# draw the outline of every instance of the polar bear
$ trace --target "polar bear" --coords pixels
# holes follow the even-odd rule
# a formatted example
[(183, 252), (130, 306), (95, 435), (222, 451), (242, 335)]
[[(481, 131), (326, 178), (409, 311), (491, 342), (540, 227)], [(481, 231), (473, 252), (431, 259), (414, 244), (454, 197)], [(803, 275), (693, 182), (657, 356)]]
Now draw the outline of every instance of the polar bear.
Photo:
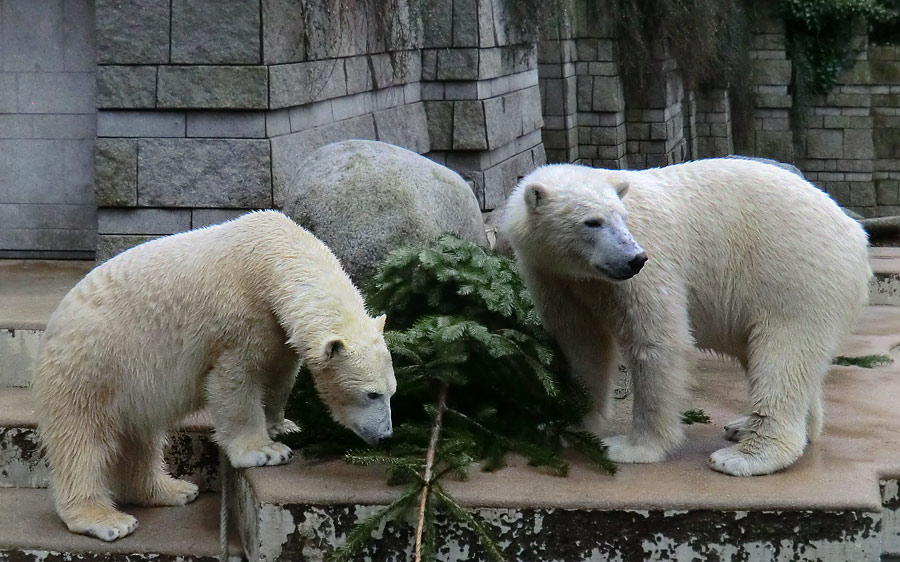
[(641, 171), (613, 171), (568, 164), (548, 165), (523, 178), (505, 205), (502, 233), (512, 245), (521, 271), (547, 328), (557, 339), (572, 368), (594, 396), (597, 405), (587, 425), (593, 428), (607, 413), (607, 399), (617, 366), (616, 342), (633, 376), (634, 398), (633, 424), (630, 434), (605, 439), (610, 459), (625, 463), (659, 462), (684, 441), (680, 414), (686, 403), (686, 352), (691, 344), (736, 358), (746, 369), (750, 385), (750, 415), (726, 426), (726, 436), (737, 444), (713, 452), (708, 461), (712, 469), (736, 476), (767, 474), (787, 467), (800, 457), (808, 441), (820, 436), (823, 425), (823, 383), (834, 352), (852, 328), (867, 299), (868, 266), (866, 233), (826, 195), (798, 176), (770, 165), (739, 159), (712, 159)]
[(94, 269), (66, 295), (48, 322), (33, 382), (39, 431), (48, 456), (57, 511), (70, 530), (110, 541), (131, 534), (137, 523), (134, 517), (116, 510), (115, 502), (154, 506), (183, 505), (198, 497), (198, 487), (168, 475), (163, 458), (167, 432), (188, 414), (205, 406), (212, 415), (215, 438), (235, 468), (288, 463), (293, 451), (269, 437), (297, 427), (284, 417), (284, 407), (301, 361), (310, 368), (318, 391), (335, 419), (371, 444), (391, 436), (390, 399), (396, 388), (391, 359), (383, 337), (384, 317), (369, 318), (362, 298), (332, 253), (317, 239), (278, 211), (250, 212), (230, 222), (151, 241), (124, 252)]

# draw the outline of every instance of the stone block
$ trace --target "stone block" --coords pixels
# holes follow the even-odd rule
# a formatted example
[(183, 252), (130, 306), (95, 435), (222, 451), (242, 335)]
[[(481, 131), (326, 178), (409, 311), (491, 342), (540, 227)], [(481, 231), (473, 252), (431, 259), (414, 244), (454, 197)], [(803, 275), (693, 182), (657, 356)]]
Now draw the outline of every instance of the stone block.
[(101, 207), (137, 206), (137, 140), (111, 139), (98, 138), (96, 144), (94, 165), (95, 171), (94, 196), (96, 204)]
[(861, 160), (869, 160), (875, 157), (874, 151), (873, 138), (871, 129), (850, 129), (844, 131), (843, 142), (843, 157), (848, 159)]
[(455, 47), (477, 47), (479, 43), (478, 27), (475, 23), (477, 20), (478, 0), (454, 0), (452, 3), (453, 8), (452, 45)]
[(133, 109), (152, 108), (156, 106), (157, 66), (98, 66), (96, 75), (97, 83), (97, 108), (120, 109)]
[(806, 142), (806, 156), (812, 158), (841, 158), (843, 155), (843, 133), (841, 130), (819, 129), (807, 131)]
[(412, 104), (404, 105), (373, 113), (378, 140), (408, 149), (419, 154), (423, 154), (430, 151), (429, 130), (425, 110), (424, 103), (420, 102)]
[(234, 219), (248, 212), (243, 209), (191, 209), (191, 228), (194, 229), (221, 223)]
[(424, 33), (424, 47), (428, 48), (433, 47), (450, 47), (453, 43), (452, 27), (453, 21), (453, 3), (445, 0), (424, 0), (422, 3), (422, 14)]
[(582, 112), (589, 112), (593, 111), (592, 97), (593, 95), (593, 77), (587, 76), (577, 76), (576, 91), (577, 111)]
[(761, 108), (782, 108), (787, 109), (792, 107), (792, 99), (790, 95), (784, 94), (756, 94), (755, 99), (756, 107)]
[(266, 117), (264, 111), (228, 112), (210, 111), (212, 112), (189, 112), (186, 116), (186, 137), (248, 138), (266, 138)]
[(97, 118), (97, 133), (99, 137), (184, 137), (186, 133), (186, 118), (184, 113), (180, 112), (119, 111), (99, 111)]
[(301, 62), (306, 60), (305, 9), (303, 0), (262, 0), (261, 4), (262, 26), (263, 64), (270, 65)]
[(453, 150), (483, 150), (489, 147), (487, 135), (484, 103), (480, 101), (456, 101), (453, 105)]
[(523, 121), (525, 116), (521, 110), (524, 97), (516, 92), (499, 97), (483, 101), (487, 134), (488, 148), (495, 149), (513, 140), (523, 133)]
[(895, 85), (900, 84), (900, 61), (886, 60), (870, 60), (869, 67), (871, 83), (876, 84), (888, 84)]
[(421, 100), (411, 96), (409, 100), (406, 100), (406, 87), (397, 86), (375, 91), (370, 94), (373, 96), (373, 110), (377, 111), (403, 105), (406, 103), (415, 103)]
[(64, 67), (65, 71), (95, 71), (97, 66), (97, 57), (94, 0), (70, 0), (63, 3), (63, 47)]
[(596, 111), (605, 111), (610, 112), (619, 111), (624, 109), (624, 93), (621, 81), (618, 76), (597, 76), (593, 78), (592, 109)]
[(876, 196), (876, 203), (879, 205), (900, 205), (900, 181), (884, 179), (884, 180), (875, 180)]
[(344, 60), (347, 85), (347, 93), (351, 95), (371, 90), (373, 85), (372, 74), (370, 70), (368, 57), (364, 55), (363, 56), (351, 57)]
[(170, 0), (95, 0), (97, 38), (97, 59), (100, 64), (165, 64), (169, 62)]
[(786, 85), (791, 83), (792, 63), (788, 60), (777, 60), (757, 59), (753, 61), (754, 79), (756, 84), (765, 85)]
[(432, 150), (449, 150), (453, 149), (453, 110), (454, 102), (432, 101), (428, 101), (424, 103), (427, 118), (428, 132)]
[(35, 115), (15, 115), (9, 117), (29, 117), (32, 121), (32, 138), (39, 139), (96, 139), (97, 125), (97, 119), (95, 115), (70, 114), (37, 114)]
[(101, 208), (98, 212), (97, 230), (99, 234), (171, 234), (185, 231), (191, 229), (191, 209), (111, 209)]
[(478, 87), (479, 82), (448, 82), (444, 84), (444, 99), (449, 100), (472, 100), (479, 99)]
[(498, 48), (480, 49), (478, 61), (478, 78), (485, 79), (495, 78), (504, 74), (504, 67), (502, 53), (502, 49)]
[[(270, 108), (274, 109), (305, 104), (347, 95), (347, 86), (345, 73), (342, 60), (327, 60), (321, 61), (273, 66), (269, 68), (270, 80)], [(384, 86), (376, 82), (376, 87)]]
[(290, 132), (297, 132), (333, 122), (335, 119), (333, 113), (332, 100), (324, 101), (293, 107), (288, 110), (290, 119)]
[(225, 2), (218, 0), (171, 0), (171, 62), (185, 64), (261, 64), (260, 41), (260, 0), (229, 0)]
[(339, 121), (353, 117), (356, 117), (367, 113), (371, 113), (374, 107), (374, 95), (370, 92), (364, 92), (356, 95), (342, 97), (331, 100), (332, 110), (334, 121)]
[(444, 81), (461, 80), (474, 80), (478, 79), (478, 49), (463, 48), (461, 49), (447, 49), (438, 51), (437, 56), (437, 78)]
[(95, 258), (98, 264), (103, 263), (118, 254), (135, 246), (160, 237), (151, 235), (121, 235), (110, 234), (106, 235), (98, 235)]
[(876, 205), (876, 192), (874, 182), (849, 182), (850, 190), (850, 205), (854, 206), (867, 207)]
[(17, 113), (37, 113), (54, 114), (77, 113), (88, 114), (96, 111), (96, 79), (93, 72), (34, 72), (30, 73), (18, 73), (16, 83)]
[(754, 154), (760, 156), (784, 162), (788, 162), (793, 161), (793, 147), (792, 134), (788, 131), (757, 131), (755, 137), (755, 149)]
[(873, 138), (875, 157), (879, 159), (900, 159), (900, 128), (892, 127), (878, 127), (873, 130)]
[(494, 18), (492, 2), (486, 1), (478, 1), (478, 14), (477, 25), (479, 36), (479, 47), (486, 48), (494, 47), (497, 43), (494, 31)]
[(157, 105), (161, 108), (264, 109), (268, 108), (268, 67), (259, 66), (161, 66), (158, 72)]
[(61, 3), (48, 1), (38, 2), (7, 1), (2, 3), (3, 13), (0, 22), (0, 48), (2, 69), (6, 71), (32, 72), (39, 71), (43, 72), (64, 70), (63, 11)]
[(212, 140), (186, 139), (148, 139), (139, 141), (138, 173), (138, 205), (149, 207), (204, 207), (263, 208), (272, 206), (272, 179), (269, 141), (244, 139)]

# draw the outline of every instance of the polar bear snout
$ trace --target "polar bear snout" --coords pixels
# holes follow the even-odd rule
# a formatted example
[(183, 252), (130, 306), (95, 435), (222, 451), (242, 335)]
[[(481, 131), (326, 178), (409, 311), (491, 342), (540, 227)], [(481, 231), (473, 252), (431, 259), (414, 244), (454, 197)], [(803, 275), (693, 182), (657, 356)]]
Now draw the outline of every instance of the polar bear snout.
[(642, 252), (633, 258), (628, 262), (628, 266), (631, 270), (633, 275), (637, 274), (648, 260), (648, 258), (645, 252)]

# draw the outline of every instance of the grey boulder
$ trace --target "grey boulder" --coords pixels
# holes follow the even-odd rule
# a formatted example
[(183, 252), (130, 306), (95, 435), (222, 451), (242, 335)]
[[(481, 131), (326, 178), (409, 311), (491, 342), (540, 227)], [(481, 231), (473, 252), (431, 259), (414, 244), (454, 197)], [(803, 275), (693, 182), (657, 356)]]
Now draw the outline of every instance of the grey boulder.
[(392, 250), (405, 244), (425, 242), (447, 232), (487, 247), (487, 239), (479, 206), (472, 190), (458, 174), (414, 152), (382, 142), (358, 140), (349, 140), (329, 144), (317, 150), (300, 162), (287, 187), (283, 211), (299, 224), (311, 231), (332, 250), (355, 281), (363, 280), (374, 272), (376, 266)]

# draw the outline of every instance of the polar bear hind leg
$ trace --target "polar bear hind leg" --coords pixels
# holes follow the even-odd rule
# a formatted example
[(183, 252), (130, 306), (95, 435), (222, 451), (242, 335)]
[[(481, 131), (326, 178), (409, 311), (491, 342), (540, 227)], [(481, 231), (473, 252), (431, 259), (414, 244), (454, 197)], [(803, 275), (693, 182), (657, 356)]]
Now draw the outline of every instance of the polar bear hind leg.
[(238, 468), (285, 464), (291, 460), (293, 453), (290, 447), (272, 440), (269, 436), (263, 404), (264, 391), (262, 382), (266, 379), (256, 371), (260, 368), (257, 363), (241, 360), (241, 350), (233, 350), (222, 355), (207, 377), (207, 403), (213, 418), (215, 440), (225, 451), (233, 467)]
[(137, 519), (116, 509), (109, 483), (109, 471), (119, 448), (117, 440), (120, 434), (112, 419), (102, 414), (102, 406), (88, 413), (62, 408), (54, 409), (55, 418), (41, 427), (42, 438), (54, 476), (53, 493), (58, 512), (70, 531), (95, 537), (108, 542), (129, 535), (137, 528)]
[(116, 472), (123, 480), (120, 484), (120, 498), (123, 503), (145, 506), (182, 506), (198, 498), (199, 490), (196, 485), (188, 481), (175, 478), (168, 473), (164, 457), (167, 440), (162, 432), (149, 435), (133, 436), (123, 441), (122, 453), (120, 457), (120, 464)]
[(828, 345), (821, 342), (806, 343), (796, 335), (803, 330), (789, 325), (775, 330), (770, 324), (765, 331), (750, 339), (748, 370), (752, 408), (751, 415), (726, 426), (726, 433), (730, 426), (738, 442), (734, 445), (715, 451), (709, 458), (709, 466), (717, 471), (736, 476), (745, 476), (769, 474), (789, 466), (801, 456), (808, 441), (808, 429), (813, 438), (821, 431), (822, 407), (822, 387), (830, 359)]

